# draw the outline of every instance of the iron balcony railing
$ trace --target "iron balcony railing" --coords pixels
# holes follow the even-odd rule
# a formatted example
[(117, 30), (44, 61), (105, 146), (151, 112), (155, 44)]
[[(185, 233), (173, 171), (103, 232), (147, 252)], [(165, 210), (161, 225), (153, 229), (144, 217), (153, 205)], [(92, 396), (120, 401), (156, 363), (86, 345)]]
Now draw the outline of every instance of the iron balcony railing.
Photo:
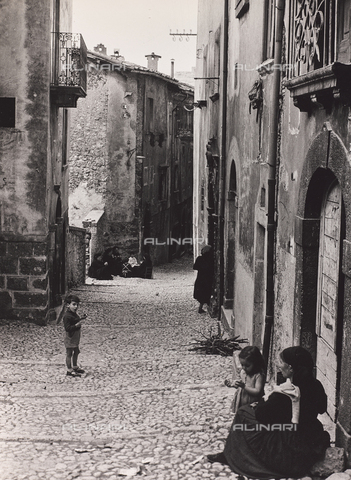
[(289, 36), (289, 53), (288, 60), (289, 66), (287, 73), (288, 78), (291, 78), (303, 75), (315, 70), (326, 67), (336, 61), (337, 43), (337, 36), (338, 0), (293, 0), (291, 4)]
[(52, 64), (53, 68), (52, 73), (52, 80), (51, 84), (56, 87), (77, 87), (86, 93), (87, 81), (87, 73), (86, 69), (87, 61), (87, 48), (81, 34), (68, 33), (62, 32), (53, 32), (53, 59)]

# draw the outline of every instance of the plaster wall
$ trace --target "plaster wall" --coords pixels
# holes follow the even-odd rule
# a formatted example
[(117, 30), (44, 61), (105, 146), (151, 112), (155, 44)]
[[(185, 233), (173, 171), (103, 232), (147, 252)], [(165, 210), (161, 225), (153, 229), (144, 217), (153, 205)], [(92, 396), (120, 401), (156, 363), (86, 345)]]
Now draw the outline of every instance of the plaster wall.
[[(264, 321), (265, 265), (263, 257), (266, 216), (257, 210), (261, 205), (261, 190), (265, 183), (265, 173), (262, 169), (262, 159), (264, 144), (262, 128), (263, 122), (257, 110), (251, 109), (248, 94), (258, 77), (256, 68), (262, 61), (262, 47), (264, 6), (263, 2), (255, 3), (250, 2), (250, 8), (243, 16), (237, 18), (234, 4), (229, 4), (228, 47), (227, 138), (226, 154), (226, 199), (230, 188), (232, 161), (235, 165), (236, 179), (236, 189), (235, 208), (226, 202), (224, 238), (225, 271), (224, 275), (225, 291), (230, 294), (226, 301), (233, 300), (232, 326), (237, 334), (260, 347)], [(235, 240), (229, 229), (235, 224)], [(263, 237), (257, 237), (259, 231), (263, 231)], [(233, 281), (235, 285), (229, 285), (228, 281)]]
[[(61, 216), (67, 216), (67, 191), (64, 184), (66, 177), (62, 173), (62, 139), (62, 112), (50, 104), (51, 61), (53, 2), (46, 0), (6, 0), (1, 4), (0, 33), (4, 40), (0, 46), (0, 52), (3, 67), (0, 73), (0, 97), (15, 97), (15, 127), (0, 128), (0, 173), (2, 180), (0, 191), (1, 210), (0, 215), (0, 272), (0, 311), (3, 318), (19, 318), (43, 324), (47, 322), (50, 305), (50, 255), (51, 242), (50, 224), (54, 223), (58, 196), (54, 191), (54, 185), (60, 186)], [(62, 20), (60, 26), (66, 31), (70, 31), (70, 1), (61, 1)]]
[(253, 314), (253, 299), (254, 291), (252, 279), (252, 274), (248, 269), (245, 261), (243, 252), (238, 252), (237, 256), (236, 271), (236, 278), (241, 280), (236, 282), (236, 287), (234, 293), (234, 307), (233, 311), (235, 319), (234, 328), (235, 335), (239, 335), (242, 339), (248, 339), (250, 345), (252, 344), (253, 330), (252, 320)]
[[(208, 215), (207, 211), (208, 201), (208, 170), (206, 166), (206, 146), (212, 136), (217, 138), (220, 145), (218, 118), (215, 111), (218, 105), (214, 105), (208, 97), (209, 91), (215, 82), (218, 85), (214, 80), (206, 80), (202, 78), (213, 76), (214, 51), (215, 33), (221, 31), (223, 22), (224, 8), (224, 1), (220, 0), (212, 1), (208, 0), (199, 2), (199, 10), (197, 30), (197, 52), (196, 77), (201, 78), (195, 82), (195, 101), (203, 100), (207, 100), (207, 106), (202, 108), (196, 108), (194, 111), (194, 152), (193, 207), (193, 235), (195, 239), (204, 238), (206, 242), (208, 238)], [(200, 253), (201, 247), (200, 243), (195, 242), (193, 250), (195, 259)], [(224, 41), (219, 37), (220, 42)]]
[(102, 241), (104, 247), (117, 244), (127, 254), (128, 248), (138, 252), (138, 225), (135, 216), (136, 135), (137, 89), (136, 81), (133, 76), (92, 66), (88, 75), (88, 94), (85, 103), (78, 104), (77, 110), (73, 113), (70, 160), (70, 220), (73, 225), (82, 226), (83, 220), (91, 210), (105, 210), (104, 221), (105, 230)]
[[(148, 212), (150, 225), (148, 235), (155, 239), (150, 251), (154, 264), (168, 262), (169, 251), (168, 244), (164, 245), (170, 233), (171, 221), (172, 149), (175, 143), (170, 119), (177, 100), (173, 96), (180, 93), (178, 88), (170, 87), (167, 80), (153, 72), (147, 73), (138, 70), (106, 68), (117, 65), (102, 62), (99, 67), (93, 57), (89, 73), (88, 95), (85, 103), (78, 104), (77, 110), (73, 112), (72, 123), (70, 162), (70, 205), (69, 214), (71, 224), (81, 227), (83, 219), (93, 210), (104, 210), (104, 228), (102, 243), (104, 247), (115, 245), (119, 247), (122, 257), (128, 257), (131, 252), (142, 253), (143, 223)], [(165, 198), (160, 199), (160, 178), (162, 171), (167, 173)], [(149, 98), (153, 100), (152, 119), (150, 125), (146, 125), (149, 120)]]
[(1, 233), (6, 234), (33, 235), (45, 235), (47, 226), (47, 214), (46, 191), (47, 185), (49, 100), (50, 70), (50, 1), (43, 2), (32, 0), (11, 2), (10, 0), (3, 2), (0, 23), (2, 38), (7, 39), (0, 45), (0, 51), (3, 65), (0, 74), (0, 96), (16, 98), (16, 124), (14, 128), (0, 128), (1, 176), (6, 179), (1, 188), (2, 210)]
[(77, 108), (72, 111), (71, 118), (69, 165), (69, 213), (70, 225), (78, 227), (83, 227), (83, 220), (91, 210), (100, 210), (104, 208), (106, 195), (107, 170), (108, 158), (107, 129), (107, 116), (109, 97), (106, 72), (93, 69), (88, 74), (88, 94), (84, 101), (78, 102)]

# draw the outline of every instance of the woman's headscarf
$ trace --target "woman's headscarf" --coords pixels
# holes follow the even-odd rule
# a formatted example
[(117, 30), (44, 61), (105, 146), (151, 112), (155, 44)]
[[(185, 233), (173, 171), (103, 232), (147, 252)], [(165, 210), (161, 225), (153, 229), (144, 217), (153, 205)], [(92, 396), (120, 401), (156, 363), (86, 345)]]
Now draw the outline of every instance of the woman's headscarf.
[(201, 254), (204, 254), (210, 251), (211, 251), (212, 247), (209, 245), (205, 245), (201, 250)]

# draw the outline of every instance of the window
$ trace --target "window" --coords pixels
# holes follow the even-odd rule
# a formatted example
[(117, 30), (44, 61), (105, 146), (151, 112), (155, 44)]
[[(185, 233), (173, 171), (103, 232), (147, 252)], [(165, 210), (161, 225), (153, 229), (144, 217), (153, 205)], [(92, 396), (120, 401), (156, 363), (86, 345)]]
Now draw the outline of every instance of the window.
[(68, 111), (67, 109), (63, 109), (62, 128), (62, 167), (63, 167), (67, 164), (68, 154), (67, 155), (68, 147)]
[(174, 170), (174, 192), (178, 192), (180, 188), (179, 173), (179, 166), (177, 165), (175, 165)]
[(147, 186), (148, 184), (148, 167), (144, 167), (143, 172), (143, 186)]
[(159, 169), (159, 201), (166, 201), (167, 199), (167, 172), (168, 166), (160, 166)]
[(239, 18), (246, 13), (246, 12), (249, 8), (249, 0), (236, 0), (235, 5), (235, 13), (237, 18)]
[(345, 104), (349, 104), (351, 92), (351, 71), (350, 60), (351, 48), (349, 36), (351, 0), (291, 0), (290, 16), (287, 43), (288, 48), (287, 69), (287, 79), (284, 84), (290, 91), (295, 105), (302, 111), (309, 112), (321, 106), (330, 112), (335, 101), (339, 101)]
[(340, 2), (339, 9), (339, 22), (340, 27), (338, 28), (339, 34), (338, 42), (339, 40), (338, 60), (339, 62), (348, 63), (351, 61), (351, 56), (350, 33), (350, 24), (351, 4), (351, 0), (347, 0)]
[(146, 132), (149, 133), (153, 132), (154, 128), (154, 99), (152, 98), (147, 98), (146, 113)]
[(289, 71), (291, 77), (300, 76), (333, 63), (336, 59), (336, 49), (337, 33), (336, 16), (337, 0), (293, 0), (290, 18), (289, 37), (289, 64), (293, 66)]
[(9, 127), (7, 128), (15, 127), (15, 98), (4, 97), (0, 97), (0, 127)]
[(264, 54), (265, 58), (263, 60), (271, 59), (274, 58), (274, 53), (275, 31), (275, 0), (267, 0), (267, 9), (265, 12), (266, 17), (265, 20), (265, 49)]

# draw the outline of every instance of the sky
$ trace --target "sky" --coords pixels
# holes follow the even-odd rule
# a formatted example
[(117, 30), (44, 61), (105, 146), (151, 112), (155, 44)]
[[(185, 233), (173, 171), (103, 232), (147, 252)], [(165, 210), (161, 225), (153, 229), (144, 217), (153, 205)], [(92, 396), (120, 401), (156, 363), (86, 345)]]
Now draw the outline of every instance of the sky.
[(112, 55), (115, 49), (119, 49), (120, 55), (124, 56), (126, 61), (147, 67), (147, 61), (145, 56), (153, 52), (162, 57), (159, 61), (158, 68), (160, 72), (170, 75), (171, 69), (171, 59), (175, 59), (175, 71), (190, 71), (196, 65), (196, 36), (189, 37), (189, 42), (183, 37), (172, 37), (169, 31), (181, 33), (182, 31), (196, 33), (197, 27), (197, 8), (198, 0), (72, 0), (73, 6), (73, 32), (82, 34), (88, 49), (92, 51), (95, 45), (102, 43), (107, 47), (107, 54)]

